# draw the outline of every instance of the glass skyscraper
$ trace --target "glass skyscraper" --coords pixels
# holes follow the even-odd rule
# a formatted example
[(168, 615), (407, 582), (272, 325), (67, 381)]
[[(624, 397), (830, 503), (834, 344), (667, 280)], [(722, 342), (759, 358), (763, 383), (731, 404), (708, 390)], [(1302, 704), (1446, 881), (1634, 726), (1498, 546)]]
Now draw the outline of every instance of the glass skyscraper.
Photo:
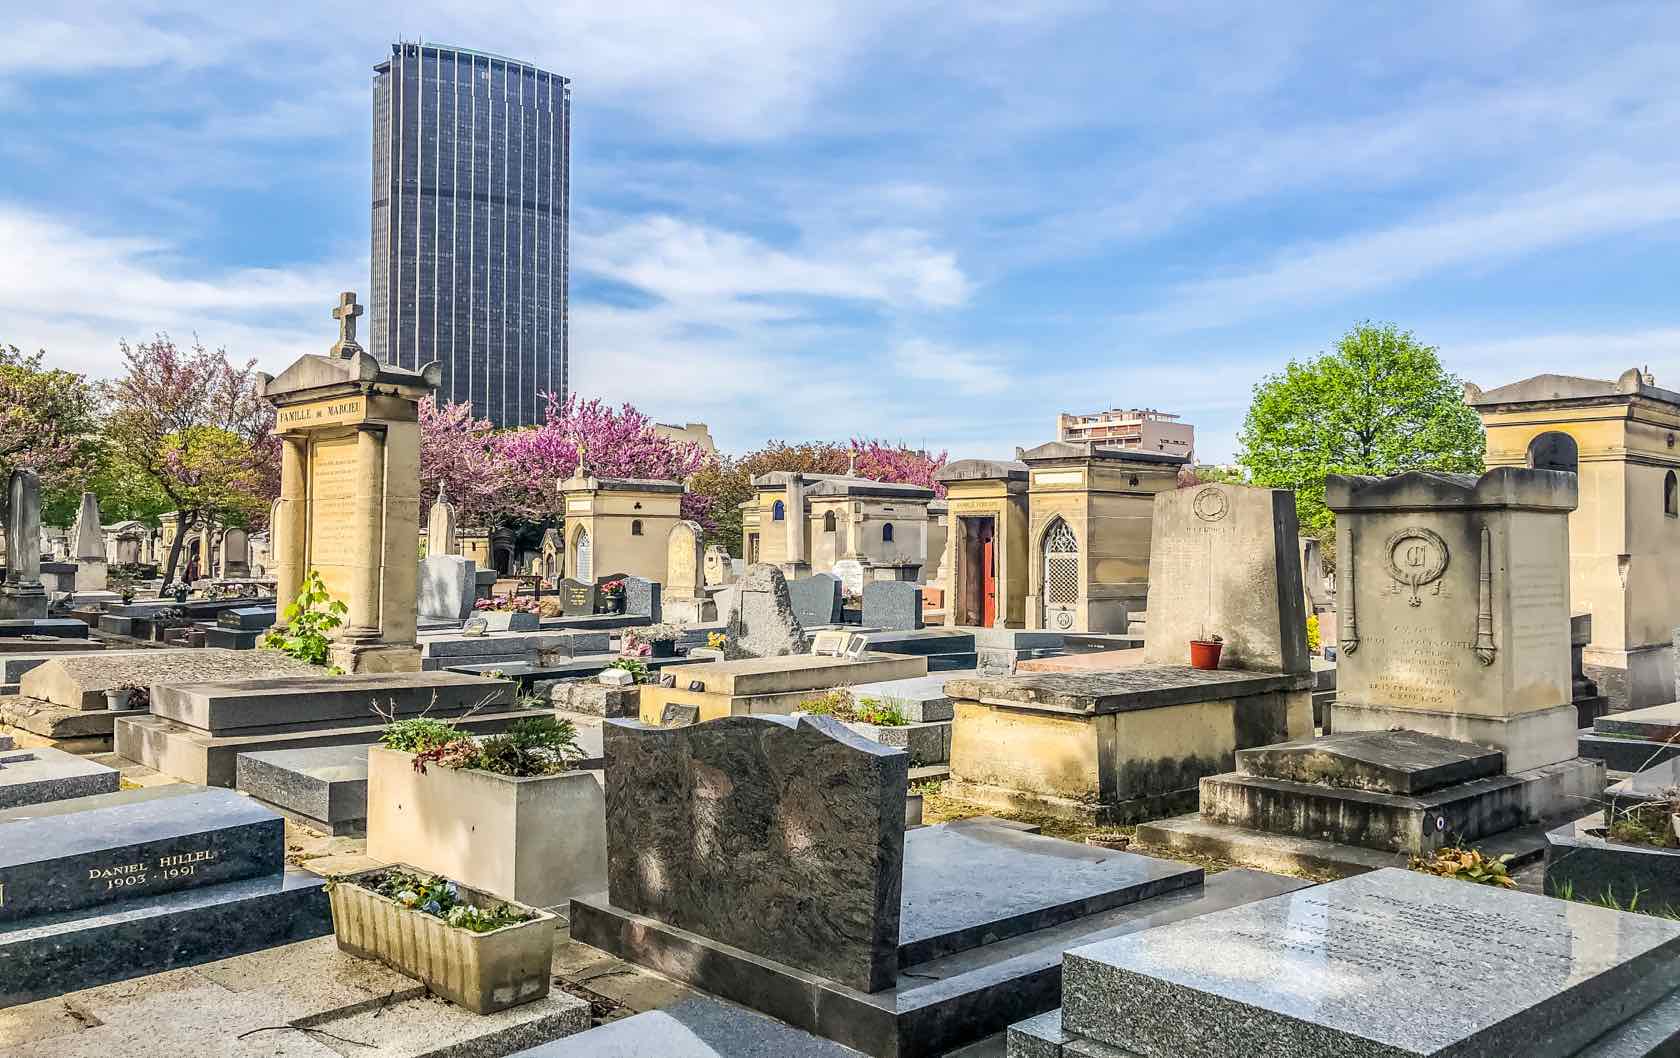
[(405, 42), (393, 45), (390, 58), (374, 68), (372, 247), (369, 350), (383, 362), (413, 369), (435, 359), (443, 364), (438, 402), (470, 402), (476, 414), (504, 427), (542, 422), (545, 392), (566, 395), (568, 384), (569, 80), (515, 60), (468, 50)]

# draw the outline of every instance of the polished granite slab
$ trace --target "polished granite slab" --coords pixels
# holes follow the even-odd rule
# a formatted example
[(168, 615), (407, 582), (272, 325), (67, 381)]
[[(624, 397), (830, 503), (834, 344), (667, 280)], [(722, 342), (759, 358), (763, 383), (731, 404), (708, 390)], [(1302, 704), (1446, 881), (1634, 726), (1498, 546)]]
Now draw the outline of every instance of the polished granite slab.
[(587, 1030), (579, 1034), (519, 1052), (510, 1058), (859, 1058), (859, 1052), (742, 1008), (706, 998), (694, 998)]
[(278, 876), (284, 867), (284, 821), (279, 815), (229, 790), (199, 789), (171, 796), (125, 797), (123, 792), (57, 803), (61, 810), (0, 821), (0, 927), (40, 915), (65, 912), (147, 896), (265, 875)]
[(894, 986), (870, 994), (609, 905), (604, 894), (572, 901), (572, 939), (598, 947), (666, 976), (752, 1008), (878, 1058), (935, 1058), (1061, 1003), (1064, 952), (1073, 947), (1130, 934), (1309, 887), (1311, 882), (1247, 869), (1231, 869), (1208, 877), (1203, 885), (1180, 889), (900, 969)]
[(365, 833), (367, 805), (368, 745), (342, 745), (238, 754), (236, 765), (236, 789), (331, 836), (357, 836)]
[(324, 879), (300, 870), (122, 901), (86, 911), (39, 916), (18, 924), (0, 924), (0, 1007), (7, 1007), (99, 985), (207, 962), (328, 934), (333, 930)]
[(1055, 839), (986, 821), (969, 819), (906, 832), (899, 949), (901, 966), (908, 966), (1175, 890), (1202, 885), (1203, 869), (1180, 863)]
[(1069, 950), (1064, 965), (1063, 1027), (1070, 1033), (1149, 1058), (1244, 1058), (1275, 1053), (1296, 1058), (1505, 1055), (1545, 1058), (1567, 1057), (1661, 999), (1680, 978), (1680, 923), (1387, 868), (1184, 923)]
[(45, 802), (113, 792), (119, 788), (120, 776), (116, 770), (55, 748), (43, 747), (18, 750), (0, 747), (0, 810)]

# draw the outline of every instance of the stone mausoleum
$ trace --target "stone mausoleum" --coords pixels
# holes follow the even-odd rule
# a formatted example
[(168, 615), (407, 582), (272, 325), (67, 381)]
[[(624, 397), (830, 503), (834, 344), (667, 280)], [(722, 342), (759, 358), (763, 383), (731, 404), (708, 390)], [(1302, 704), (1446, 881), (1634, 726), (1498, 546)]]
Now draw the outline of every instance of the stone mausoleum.
[(1580, 504), (1569, 518), (1569, 588), (1574, 610), (1592, 615), (1592, 637), (1583, 654), (1584, 669), (1618, 710), (1665, 703), (1674, 699), (1673, 632), (1680, 614), (1680, 466), (1680, 393), (1657, 386), (1653, 378), (1635, 367), (1612, 381), (1547, 374), (1486, 391), (1467, 385), (1465, 398), (1481, 416), (1487, 437), (1487, 466), (1564, 470), (1578, 475)]

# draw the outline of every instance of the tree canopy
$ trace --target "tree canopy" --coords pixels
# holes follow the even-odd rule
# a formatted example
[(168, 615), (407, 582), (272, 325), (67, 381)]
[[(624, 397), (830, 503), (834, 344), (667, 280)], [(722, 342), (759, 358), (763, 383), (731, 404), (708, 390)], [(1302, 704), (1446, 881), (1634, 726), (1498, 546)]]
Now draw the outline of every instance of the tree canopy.
[(42, 366), (45, 353), (24, 354), (15, 346), (0, 344), (0, 484), (8, 480), (13, 469), (33, 468), (41, 479), (44, 509), (50, 516), (73, 516), (80, 491), (85, 488), (97, 454), (98, 405), (96, 388), (81, 374)]
[(1461, 381), (1443, 368), (1435, 347), (1423, 344), (1411, 332), (1367, 321), (1348, 330), (1330, 351), (1307, 361), (1291, 361), (1281, 373), (1270, 375), (1258, 384), (1239, 439), (1238, 461), (1255, 485), (1294, 489), (1303, 530), (1326, 539), (1334, 518), (1325, 506), (1325, 481), (1330, 473), (1385, 475), (1414, 470), (1480, 472), (1486, 443), (1477, 414), (1463, 402)]

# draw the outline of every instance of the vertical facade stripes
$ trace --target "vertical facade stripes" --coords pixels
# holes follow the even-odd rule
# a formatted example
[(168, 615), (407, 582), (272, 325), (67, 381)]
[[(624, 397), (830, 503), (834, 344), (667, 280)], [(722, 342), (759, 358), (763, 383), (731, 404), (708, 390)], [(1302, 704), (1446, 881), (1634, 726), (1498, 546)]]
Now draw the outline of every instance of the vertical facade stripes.
[(400, 42), (375, 70), (373, 105), (372, 265), (368, 347), (381, 361), (413, 369), (437, 359), (443, 367), (438, 400), (470, 402), (476, 414), (504, 427), (542, 422), (546, 392), (568, 393), (568, 266), (570, 81), (520, 62), (464, 49)]

